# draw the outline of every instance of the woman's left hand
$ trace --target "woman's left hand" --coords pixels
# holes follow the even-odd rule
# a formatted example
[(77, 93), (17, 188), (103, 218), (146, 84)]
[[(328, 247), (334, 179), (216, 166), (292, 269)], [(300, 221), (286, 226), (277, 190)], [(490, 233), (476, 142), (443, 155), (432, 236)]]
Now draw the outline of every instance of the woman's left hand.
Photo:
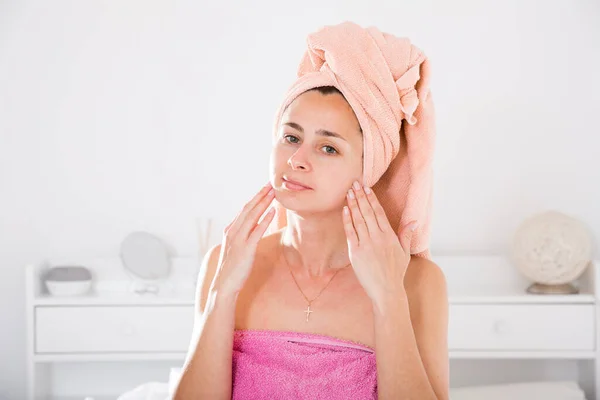
[(400, 240), (392, 228), (382, 207), (371, 188), (363, 187), (356, 181), (347, 194), (348, 207), (344, 207), (343, 215), (344, 227), (348, 243), (350, 260), (358, 279), (375, 307), (379, 309), (389, 297), (405, 296), (404, 277), (411, 257), (410, 252), (410, 244), (413, 230), (416, 226), (416, 221), (407, 224), (402, 231)]

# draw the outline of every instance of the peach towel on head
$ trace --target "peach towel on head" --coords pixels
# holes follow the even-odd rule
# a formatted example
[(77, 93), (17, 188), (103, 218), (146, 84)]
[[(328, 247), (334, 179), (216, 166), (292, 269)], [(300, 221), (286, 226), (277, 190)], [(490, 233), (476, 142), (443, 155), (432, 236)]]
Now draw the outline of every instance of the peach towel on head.
[[(307, 37), (307, 48), (298, 69), (298, 78), (289, 90), (276, 114), (274, 134), (276, 138), (283, 113), (292, 101), (307, 90), (322, 86), (334, 86), (342, 92), (354, 111), (362, 128), (364, 145), (363, 184), (371, 186), (382, 204), (393, 229), (398, 233), (408, 223), (416, 219), (418, 226), (412, 236), (411, 253), (430, 259), (429, 240), (432, 203), (433, 160), (435, 131), (434, 108), (429, 86), (430, 71), (428, 58), (406, 38), (400, 38), (384, 33), (373, 27), (363, 28), (351, 21), (336, 25), (324, 27)], [(272, 223), (272, 229), (277, 230), (287, 225), (286, 210), (276, 202), (277, 215)]]

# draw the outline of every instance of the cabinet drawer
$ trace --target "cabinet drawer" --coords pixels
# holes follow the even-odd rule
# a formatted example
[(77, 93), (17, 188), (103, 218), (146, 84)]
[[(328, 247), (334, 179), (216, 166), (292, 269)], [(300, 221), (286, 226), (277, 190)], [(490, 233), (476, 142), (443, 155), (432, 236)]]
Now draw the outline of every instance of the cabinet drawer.
[(459, 305), (450, 305), (449, 314), (449, 330), (448, 343), (450, 350), (540, 350), (593, 350), (595, 346), (595, 310), (592, 304), (570, 304), (560, 305), (554, 304), (532, 305), (487, 304)]
[(192, 306), (76, 306), (72, 307), (37, 307), (35, 311), (35, 337), (36, 353), (54, 353), (58, 352), (77, 353), (104, 352), (183, 352), (187, 351), (192, 332), (194, 315)]

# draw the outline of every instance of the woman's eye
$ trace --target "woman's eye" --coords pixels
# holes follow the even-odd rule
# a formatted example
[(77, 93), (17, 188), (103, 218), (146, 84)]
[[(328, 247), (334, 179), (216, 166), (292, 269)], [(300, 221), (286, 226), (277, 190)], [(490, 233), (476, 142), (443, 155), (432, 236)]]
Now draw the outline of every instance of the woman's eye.
[(328, 154), (337, 154), (337, 150), (331, 146), (324, 146), (323, 148), (328, 150), (324, 151)]
[[(294, 137), (296, 136), (289, 135), (285, 135), (284, 138), (286, 140), (289, 142), (293, 143), (297, 143), (298, 138)], [(294, 141), (295, 140), (297, 141)]]

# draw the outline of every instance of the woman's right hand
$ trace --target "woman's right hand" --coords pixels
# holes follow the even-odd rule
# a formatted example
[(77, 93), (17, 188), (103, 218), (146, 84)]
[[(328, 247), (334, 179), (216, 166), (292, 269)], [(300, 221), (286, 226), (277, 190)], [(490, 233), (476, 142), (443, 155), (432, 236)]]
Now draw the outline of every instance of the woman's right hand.
[(259, 219), (264, 213), (274, 198), (274, 190), (269, 182), (246, 204), (234, 220), (224, 229), (218, 265), (210, 290), (216, 291), (218, 295), (231, 296), (237, 297), (249, 275), (253, 265), (258, 243), (274, 217), (275, 211), (272, 206), (259, 224)]

